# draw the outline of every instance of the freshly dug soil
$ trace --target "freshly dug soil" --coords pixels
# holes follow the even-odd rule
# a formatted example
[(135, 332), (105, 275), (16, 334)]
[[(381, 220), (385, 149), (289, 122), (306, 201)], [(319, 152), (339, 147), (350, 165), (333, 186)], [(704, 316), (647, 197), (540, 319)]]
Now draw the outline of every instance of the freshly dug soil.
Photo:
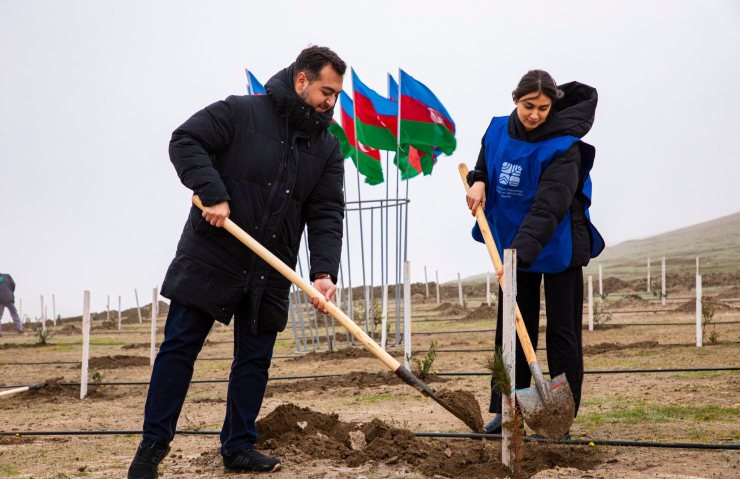
[(438, 317), (442, 318), (447, 317), (459, 317), (464, 315), (470, 312), (469, 310), (462, 308), (459, 304), (455, 303), (446, 308), (442, 312)]
[[(13, 409), (17, 407), (21, 404), (26, 404), (30, 401), (37, 402), (45, 402), (60, 403), (66, 400), (73, 399), (79, 400), (80, 394), (80, 386), (63, 386), (58, 383), (65, 381), (63, 377), (58, 378), (50, 379), (45, 386), (13, 395), (1, 401), (0, 402), (0, 409)], [(102, 388), (98, 387), (93, 384), (88, 384), (88, 390), (86, 399), (105, 399), (104, 394), (110, 390), (114, 387), (106, 387)], [(36, 379), (30, 382), (38, 382)], [(79, 380), (79, 378), (74, 378), (74, 380)]]
[[(268, 382), (267, 390), (265, 396), (270, 398), (275, 394), (279, 394), (291, 392), (318, 391), (316, 390), (324, 391), (337, 388), (358, 388), (360, 391), (365, 388), (387, 386), (405, 384), (393, 372), (388, 371), (376, 374), (372, 374), (364, 372), (353, 372), (341, 376), (333, 377), (298, 380), (293, 382), (273, 381)], [(435, 382), (440, 383), (448, 382), (446, 378), (437, 376), (432, 374), (423, 381), (427, 384)]]
[(469, 322), (490, 321), (497, 319), (497, 307), (493, 306), (489, 306), (486, 304), (481, 304), (478, 308), (469, 313), (459, 321), (465, 322)]
[(122, 349), (149, 349), (150, 347), (150, 343), (130, 343), (132, 344), (127, 344), (123, 346), (122, 345)]
[(736, 286), (734, 287), (724, 291), (715, 298), (719, 299), (735, 299), (740, 298), (740, 286)]
[[(635, 289), (635, 284), (627, 282), (618, 278), (614, 277), (608, 277), (603, 279), (602, 286), (605, 294), (631, 292), (640, 291)], [(644, 284), (639, 285), (644, 287)]]
[(443, 388), (435, 392), (435, 396), (443, 402), (448, 405), (450, 409), (456, 413), (455, 415), (460, 419), (475, 432), (483, 433), (483, 422), (480, 405), (472, 393), (462, 390), (455, 391)]
[(594, 355), (630, 349), (653, 349), (662, 347), (657, 341), (644, 341), (642, 342), (638, 342), (626, 344), (606, 342), (584, 347), (583, 354)]
[[(717, 300), (713, 298), (703, 297), (702, 300), (702, 307), (713, 307), (715, 311), (720, 311), (732, 309), (728, 304)], [(694, 313), (696, 310), (696, 302), (690, 300), (679, 305), (674, 311), (678, 312), (689, 313)]]
[(56, 334), (65, 335), (81, 335), (82, 333), (82, 329), (72, 324), (68, 324), (56, 331)]
[(624, 297), (613, 303), (609, 304), (610, 303), (603, 304), (603, 306), (607, 306), (611, 309), (634, 308), (644, 309), (650, 307), (650, 302), (635, 294), (633, 294)]
[[(271, 455), (277, 456), (303, 454), (309, 459), (326, 459), (343, 462), (350, 467), (357, 467), (371, 461), (392, 465), (404, 462), (425, 477), (439, 477), (477, 479), (508, 476), (511, 472), (500, 463), (501, 450), (499, 442), (442, 440), (416, 438), (410, 430), (393, 427), (376, 418), (367, 423), (344, 422), (339, 420), (338, 414), (325, 414), (291, 404), (282, 404), (271, 413), (257, 422), (259, 438), (257, 445), (258, 449), (271, 451)], [(593, 448), (533, 443), (527, 443), (524, 447), (524, 457), (523, 461), (525, 476), (529, 477), (539, 471), (559, 466), (587, 470), (593, 468), (604, 460), (604, 453)], [(209, 466), (221, 460), (214, 450), (212, 454), (191, 460), (192, 466)], [(350, 432), (355, 438), (364, 436), (366, 446), (356, 446), (363, 441), (356, 441), (353, 450)]]
[[(93, 358), (89, 358), (88, 368), (106, 369), (114, 369), (130, 367), (145, 366), (150, 366), (150, 358), (141, 356), (116, 355), (114, 356), (109, 356)], [(81, 365), (77, 365), (74, 369), (81, 369)]]
[(431, 310), (434, 311), (444, 311), (448, 309), (452, 306), (452, 304), (447, 302), (443, 302), (433, 309)]
[[(369, 351), (363, 347), (343, 347), (340, 349), (335, 349), (334, 351), (318, 352), (313, 351), (294, 358), (288, 359), (288, 361), (297, 362), (312, 362), (319, 361), (342, 360), (365, 358), (375, 358), (375, 356)], [(392, 356), (399, 357), (403, 357), (403, 352), (389, 352)]]

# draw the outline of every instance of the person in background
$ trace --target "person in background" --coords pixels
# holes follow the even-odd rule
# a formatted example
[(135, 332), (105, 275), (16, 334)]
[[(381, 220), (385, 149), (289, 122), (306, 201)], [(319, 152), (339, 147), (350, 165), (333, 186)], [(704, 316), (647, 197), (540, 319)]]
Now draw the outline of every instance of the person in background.
[[(596, 89), (584, 84), (573, 82), (558, 86), (546, 71), (532, 70), (523, 76), (512, 94), (515, 110), (508, 116), (494, 117), (484, 137), (476, 167), (468, 175), (469, 190), (466, 200), (472, 213), (482, 205), (501, 256), (503, 249), (517, 249), (517, 302), (533, 346), (537, 349), (539, 328), (540, 286), (544, 278), (547, 325), (546, 332), (547, 362), (551, 378), (565, 372), (575, 401), (576, 415), (580, 403), (583, 378), (582, 340), (583, 268), (604, 249), (604, 241), (591, 223), (588, 211), (591, 201), (591, 182), (589, 174), (594, 162), (595, 149), (580, 139), (592, 128), (598, 97)], [(530, 388), (531, 374), (521, 345), (517, 339), (515, 381), (517, 390)], [(496, 415), (485, 427), (487, 433), (501, 434), (501, 394), (493, 388), (489, 411)], [(498, 319), (495, 342), (498, 348), (502, 343), (502, 291), (499, 287)], [(474, 239), (484, 242), (477, 223), (473, 230)], [(500, 278), (504, 271), (497, 271), (496, 278)]]
[[(20, 335), (24, 333), (24, 328), (21, 320), (15, 307), (14, 300), (15, 283), (10, 275), (0, 273), (0, 320), (1, 322), (6, 307), (9, 311), (12, 319)], [(0, 329), (0, 337), (2, 333)]]

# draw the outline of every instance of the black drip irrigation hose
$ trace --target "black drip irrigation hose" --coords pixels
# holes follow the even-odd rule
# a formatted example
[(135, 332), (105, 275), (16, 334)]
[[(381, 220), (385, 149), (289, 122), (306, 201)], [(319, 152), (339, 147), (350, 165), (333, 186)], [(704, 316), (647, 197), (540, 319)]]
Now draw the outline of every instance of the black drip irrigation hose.
[[(584, 371), (584, 374), (630, 374), (653, 373), (688, 372), (711, 372), (734, 371), (740, 371), (740, 367), (729, 367), (725, 368), (682, 368), (660, 369), (622, 370), (600, 370)], [(284, 380), (315, 379), (333, 377), (339, 377), (345, 375), (337, 373), (331, 374), (300, 376), (291, 376), (269, 377), (267, 381)], [(465, 376), (490, 376), (489, 372), (440, 372), (442, 373), (434, 373), (438, 376), (462, 377)], [(150, 381), (142, 382), (109, 382), (99, 384), (105, 386), (150, 385)], [(229, 379), (223, 379), (219, 380), (191, 380), (190, 384), (217, 383), (228, 383)], [(0, 389), (8, 389), (24, 387), (29, 385), (1, 385)], [(80, 382), (64, 382), (58, 384), (62, 386), (80, 386)], [(544, 371), (543, 374), (549, 374), (549, 371)], [(369, 375), (374, 375), (379, 374), (371, 372)], [(87, 383), (91, 385), (98, 383)]]
[[(695, 449), (708, 450), (740, 450), (740, 444), (667, 443), (638, 441), (625, 441), (591, 440), (587, 439), (555, 441), (547, 439), (528, 437), (523, 437), (523, 441), (566, 445), (638, 447)], [(140, 435), (144, 432), (140, 430), (84, 431), (0, 431), (0, 436), (69, 436), (76, 435), (80, 436), (103, 435)], [(476, 439), (502, 439), (500, 434), (459, 433), (416, 432), (415, 437), (440, 438)], [(175, 434), (192, 435), (220, 435), (222, 431), (199, 431), (177, 430)]]

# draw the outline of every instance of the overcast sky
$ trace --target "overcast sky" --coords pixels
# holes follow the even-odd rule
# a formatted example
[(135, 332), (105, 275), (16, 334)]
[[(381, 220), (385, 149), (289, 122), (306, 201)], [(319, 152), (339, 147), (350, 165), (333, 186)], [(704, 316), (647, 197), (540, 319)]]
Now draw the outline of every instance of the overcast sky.
[[(22, 298), (24, 314), (40, 315), (39, 295), (55, 295), (58, 315), (80, 314), (84, 289), (91, 290), (93, 311), (104, 309), (106, 295), (123, 296), (123, 308), (134, 306), (134, 287), (143, 303), (151, 302), (151, 288), (161, 284), (186, 219), (191, 193), (179, 181), (166, 153), (171, 132), (197, 110), (232, 94), (246, 94), (244, 68), (248, 66), (263, 83), (291, 62), (307, 44), (326, 45), (336, 50), (370, 87), (386, 95), (386, 73), (401, 68), (433, 89), (457, 124), (458, 151), (440, 160), (431, 176), (410, 181), (409, 253), (413, 281), (423, 280), (423, 266), (439, 273), (442, 282), (491, 270), (485, 247), (471, 240), (472, 218), (466, 208), (457, 163), (474, 165), (483, 134), (492, 116), (508, 115), (513, 108), (510, 93), (524, 72), (535, 67), (549, 71), (560, 84), (575, 80), (597, 87), (600, 99), (594, 126), (585, 140), (596, 146), (592, 219), (609, 244), (652, 235), (740, 211), (740, 147), (737, 116), (740, 109), (740, 3), (733, 1), (594, 2), (390, 1), (322, 3), (310, 2), (0, 1), (0, 209), (0, 272), (11, 273), (17, 282), (16, 303)], [(352, 228), (353, 285), (361, 281), (359, 232)], [(358, 197), (354, 165), (346, 161), (349, 200)], [(385, 197), (385, 186), (361, 187), (363, 200)], [(369, 216), (363, 220), (369, 257)]]

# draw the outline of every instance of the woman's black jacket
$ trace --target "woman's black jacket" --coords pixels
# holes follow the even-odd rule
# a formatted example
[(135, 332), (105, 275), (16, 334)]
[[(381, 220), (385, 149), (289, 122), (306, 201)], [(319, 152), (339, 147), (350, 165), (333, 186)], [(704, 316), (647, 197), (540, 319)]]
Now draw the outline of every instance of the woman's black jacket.
[[(231, 212), (230, 219), (291, 267), (295, 267), (303, 230), (307, 224), (310, 255), (310, 280), (318, 273), (330, 273), (335, 283), (341, 252), (344, 207), (343, 188), (344, 161), (338, 140), (327, 129), (331, 122), (333, 109), (320, 115), (296, 94), (293, 86), (291, 66), (277, 74), (266, 83), (267, 96), (231, 96), (196, 113), (173, 133), (169, 148), (170, 158), (182, 183), (200, 197), (206, 207), (228, 200)], [(283, 331), (287, 321), (290, 282), (225, 230), (212, 226), (202, 218), (200, 209), (192, 207), (177, 248), (176, 256), (169, 267), (162, 288), (162, 296), (205, 313), (227, 325), (241, 300), (250, 299), (250, 330)]]
[[(581, 142), (575, 142), (567, 151), (552, 160), (540, 179), (531, 210), (524, 219), (510, 247), (517, 250), (518, 265), (524, 269), (531, 266), (554, 233), (559, 223), (570, 208), (572, 221), (572, 237), (573, 251), (569, 267), (586, 266), (590, 262), (591, 241), (589, 228), (586, 222), (584, 206), (586, 202), (583, 192), (583, 170), (581, 162)], [(598, 98), (596, 89), (577, 82), (572, 82), (558, 87), (566, 93), (564, 97), (553, 104), (554, 111), (541, 126), (527, 133), (518, 117), (516, 110), (509, 116), (508, 135), (515, 139), (528, 142), (536, 142), (568, 135), (581, 138), (587, 134), (593, 125)], [(476, 165), (467, 178), (470, 185), (477, 181), (485, 182), (488, 195), (488, 175), (484, 138)]]

